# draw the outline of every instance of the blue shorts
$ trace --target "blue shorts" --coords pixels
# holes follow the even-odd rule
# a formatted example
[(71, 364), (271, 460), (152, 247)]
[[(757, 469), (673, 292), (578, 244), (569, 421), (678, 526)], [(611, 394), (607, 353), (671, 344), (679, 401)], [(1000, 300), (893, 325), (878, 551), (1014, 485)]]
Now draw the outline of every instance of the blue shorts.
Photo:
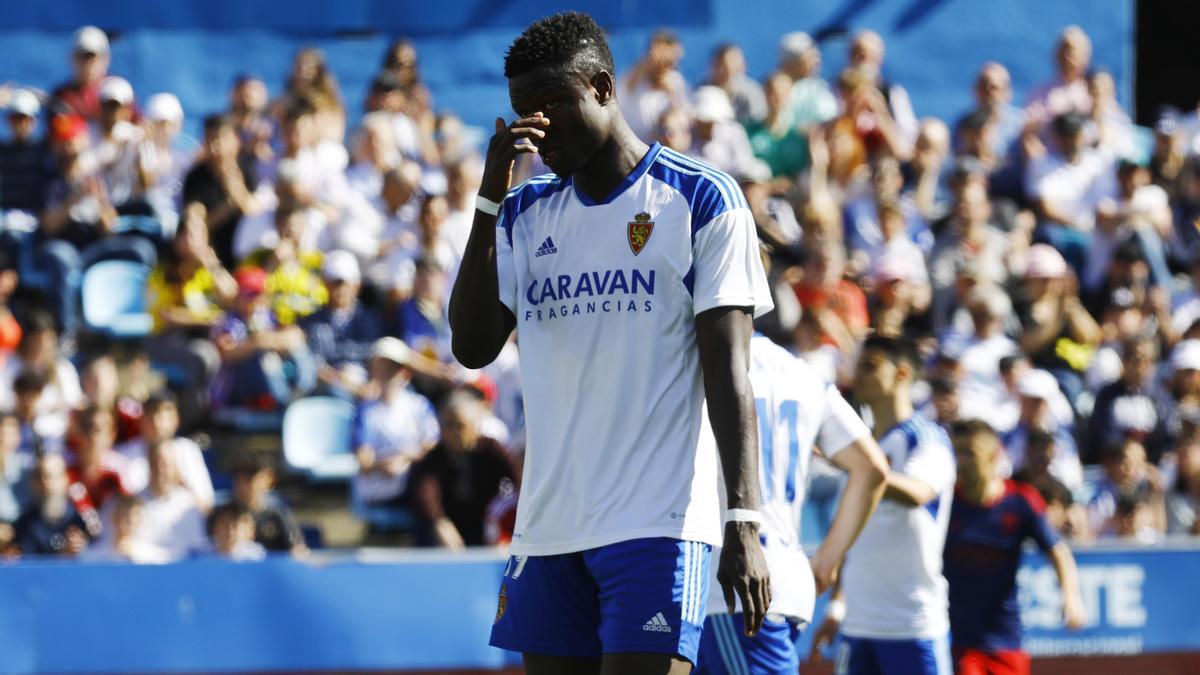
[(953, 671), (950, 653), (948, 636), (936, 639), (904, 640), (858, 638), (842, 635), (835, 662), (835, 675), (952, 675)]
[(744, 635), (744, 618), (742, 613), (711, 615), (707, 618), (701, 643), (698, 663), (695, 671), (696, 675), (796, 675), (800, 666), (800, 659), (795, 647), (795, 642), (803, 628), (786, 621), (764, 620), (762, 627), (753, 638)]
[(498, 608), (491, 635), (490, 645), (523, 653), (582, 658), (599, 658), (606, 653), (669, 653), (696, 662), (707, 599), (712, 546), (707, 544), (664, 538), (630, 540), (582, 552), (545, 556), (512, 556), (508, 561), (500, 588)]

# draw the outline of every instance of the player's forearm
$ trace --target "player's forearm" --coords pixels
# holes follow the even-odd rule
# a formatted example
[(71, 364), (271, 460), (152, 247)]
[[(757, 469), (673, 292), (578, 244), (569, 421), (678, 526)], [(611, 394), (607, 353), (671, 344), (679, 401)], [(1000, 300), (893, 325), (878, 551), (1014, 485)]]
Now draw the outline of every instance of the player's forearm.
[(1077, 567), (1072, 553), (1066, 542), (1061, 541), (1051, 549), (1049, 555), (1065, 599), (1074, 600), (1079, 600), (1081, 596), (1079, 587)]
[[(824, 552), (840, 562), (864, 527), (883, 495), (886, 475), (886, 461), (879, 450), (875, 447), (876, 458), (853, 447), (836, 454), (835, 459), (841, 459), (843, 454), (854, 453), (858, 455), (850, 460), (848, 481), (838, 505), (833, 522), (821, 546)], [(841, 466), (844, 462), (836, 462)]]
[(477, 210), (468, 242), (453, 289), (449, 305), (449, 320), (452, 331), (452, 350), (457, 360), (468, 368), (480, 368), (490, 363), (499, 353), (512, 330), (514, 322), (500, 300), (496, 258), (496, 217)]
[(897, 472), (893, 471), (888, 473), (885, 485), (884, 498), (910, 507), (916, 507), (923, 506), (937, 497), (936, 491), (928, 484), (923, 481), (909, 477)]
[(703, 313), (696, 318), (696, 331), (709, 416), (717, 445), (725, 481), (728, 508), (758, 509), (760, 500), (757, 459), (757, 421), (749, 375), (749, 340), (753, 325), (749, 313), (743, 308), (717, 308)]

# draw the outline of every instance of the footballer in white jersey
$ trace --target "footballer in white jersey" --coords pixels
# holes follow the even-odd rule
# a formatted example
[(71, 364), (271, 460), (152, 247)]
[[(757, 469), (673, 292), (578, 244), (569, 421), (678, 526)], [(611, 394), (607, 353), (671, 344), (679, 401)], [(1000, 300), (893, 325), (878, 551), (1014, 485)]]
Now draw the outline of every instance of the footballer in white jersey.
[(801, 516), (811, 457), (817, 450), (850, 475), (829, 535), (813, 559), (826, 577), (838, 565), (879, 500), (888, 464), (866, 425), (833, 385), (828, 384), (806, 363), (760, 334), (751, 339), (751, 381), (754, 389), (759, 428), (762, 515), (761, 535), (771, 576), (772, 600), (763, 628), (753, 637), (744, 636), (737, 628), (742, 618), (730, 612), (724, 597), (714, 588), (710, 595), (697, 672), (709, 675), (767, 675), (796, 672), (801, 662), (794, 645), (799, 631), (812, 619), (816, 590), (813, 570), (801, 546)]
[[(602, 30), (586, 14), (563, 13), (535, 22), (515, 40), (504, 59), (512, 106), (520, 118), (507, 126), (499, 118), (489, 147), (475, 219), (450, 304), (454, 355), (467, 367), (481, 367), (494, 359), (516, 329), (526, 416), (526, 452), (510, 560), (502, 584), (491, 644), (523, 653), (528, 672), (688, 672), (696, 659), (713, 546), (723, 545), (720, 579), (747, 604), (746, 630), (756, 631), (769, 604), (770, 587), (754, 514), (759, 505), (754, 404), (748, 373), (752, 318), (772, 308), (751, 214), (739, 187), (728, 175), (658, 145), (646, 146), (629, 128), (618, 107), (612, 58)], [(552, 171), (507, 191), (514, 157), (534, 151)], [(719, 467), (725, 471), (729, 514), (721, 513)]]
[(910, 388), (919, 371), (919, 358), (910, 340), (871, 335), (863, 344), (856, 375), (855, 398), (870, 409), (876, 436), (890, 466), (883, 500), (848, 554), (826, 618), (813, 640), (815, 653), (840, 630), (841, 638), (834, 670), (837, 675), (884, 675), (903, 672), (918, 675), (951, 675), (947, 585), (942, 573), (943, 552), (956, 475), (956, 461), (950, 441), (943, 428), (913, 410)]

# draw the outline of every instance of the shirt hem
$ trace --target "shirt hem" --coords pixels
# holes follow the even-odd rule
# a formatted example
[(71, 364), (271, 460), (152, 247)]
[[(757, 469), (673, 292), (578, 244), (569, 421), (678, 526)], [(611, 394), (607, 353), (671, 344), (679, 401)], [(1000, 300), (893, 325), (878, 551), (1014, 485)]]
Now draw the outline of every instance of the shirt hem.
[(852, 638), (890, 640), (936, 640), (949, 635), (949, 625), (943, 628), (937, 629), (911, 630), (913, 629), (893, 630), (858, 630), (853, 627), (843, 626), (842, 633)]
[(755, 318), (761, 317), (775, 308), (772, 300), (764, 301), (759, 297), (744, 295), (735, 296), (717, 296), (702, 303), (694, 304), (693, 315), (697, 315), (705, 311), (719, 307), (751, 307)]
[(515, 555), (540, 556), (556, 555), (579, 552), (635, 539), (662, 537), (686, 541), (694, 541), (708, 544), (716, 547), (721, 545), (722, 540), (712, 532), (706, 532), (673, 528), (658, 527), (623, 531), (560, 543), (540, 544), (519, 543), (514, 540), (510, 547), (510, 552)]

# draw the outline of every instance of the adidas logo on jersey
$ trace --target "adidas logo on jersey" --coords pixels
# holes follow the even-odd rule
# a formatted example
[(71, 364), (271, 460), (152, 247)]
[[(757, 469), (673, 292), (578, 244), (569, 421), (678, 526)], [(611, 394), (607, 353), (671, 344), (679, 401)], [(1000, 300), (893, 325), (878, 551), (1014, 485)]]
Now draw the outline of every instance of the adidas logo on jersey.
[(546, 255), (552, 254), (557, 252), (557, 249), (549, 235), (538, 248), (535, 253), (535, 257), (540, 257)]
[(651, 617), (643, 626), (643, 631), (660, 632), (669, 633), (673, 631), (661, 612), (658, 612), (655, 616)]

